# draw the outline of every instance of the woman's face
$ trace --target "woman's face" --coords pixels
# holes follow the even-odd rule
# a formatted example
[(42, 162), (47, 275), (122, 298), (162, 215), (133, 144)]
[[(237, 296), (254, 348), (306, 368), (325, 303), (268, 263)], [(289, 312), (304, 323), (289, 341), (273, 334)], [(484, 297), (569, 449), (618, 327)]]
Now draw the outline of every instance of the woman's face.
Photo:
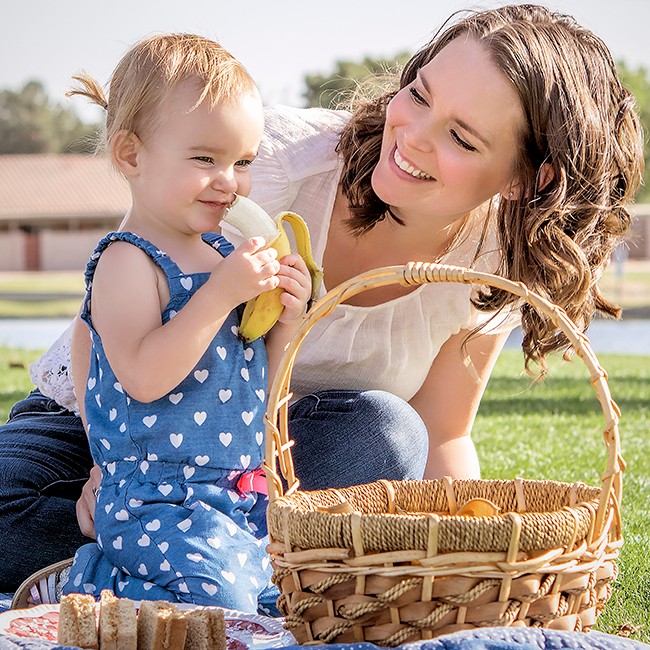
[(524, 119), (522, 107), (512, 85), (492, 62), (486, 49), (479, 43), (461, 36), (450, 43), (429, 63), (420, 69), (414, 82), (400, 90), (388, 106), (380, 157), (372, 177), (372, 186), (379, 198), (389, 205), (394, 213), (406, 221), (420, 218), (436, 218), (441, 226), (450, 223), (499, 193), (506, 195), (517, 190), (513, 177), (513, 169), (519, 148)]

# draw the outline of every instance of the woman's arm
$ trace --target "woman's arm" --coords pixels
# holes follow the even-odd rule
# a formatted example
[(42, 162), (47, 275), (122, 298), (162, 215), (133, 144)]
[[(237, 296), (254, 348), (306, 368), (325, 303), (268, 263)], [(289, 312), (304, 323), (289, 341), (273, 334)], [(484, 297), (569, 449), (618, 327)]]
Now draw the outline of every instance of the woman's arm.
[(480, 478), (479, 462), (470, 436), (481, 399), (497, 358), (509, 334), (478, 335), (464, 343), (468, 333), (462, 331), (447, 340), (436, 357), (423, 385), (410, 402), (422, 418), (429, 433), (429, 453), (424, 478), (439, 478), (447, 474), (454, 478)]

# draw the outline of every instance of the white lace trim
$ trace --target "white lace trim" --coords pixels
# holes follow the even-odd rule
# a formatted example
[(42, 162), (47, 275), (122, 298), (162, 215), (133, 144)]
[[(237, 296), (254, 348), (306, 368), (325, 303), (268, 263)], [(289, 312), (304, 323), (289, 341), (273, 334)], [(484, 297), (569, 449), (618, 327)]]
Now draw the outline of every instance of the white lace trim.
[(60, 405), (78, 415), (79, 411), (70, 374), (71, 344), (72, 323), (42, 356), (30, 365), (29, 370), (31, 380), (44, 395), (53, 399)]

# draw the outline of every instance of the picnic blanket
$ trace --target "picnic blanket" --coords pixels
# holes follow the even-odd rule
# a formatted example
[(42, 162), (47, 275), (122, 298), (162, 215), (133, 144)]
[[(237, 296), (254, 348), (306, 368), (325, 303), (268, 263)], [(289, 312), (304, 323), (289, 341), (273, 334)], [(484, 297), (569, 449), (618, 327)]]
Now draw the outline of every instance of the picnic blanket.
[[(487, 628), (474, 631), (459, 632), (432, 640), (402, 645), (400, 650), (560, 650), (564, 649), (579, 650), (648, 650), (650, 646), (642, 643), (616, 636), (597, 632), (588, 633), (555, 631), (542, 629), (520, 628)], [(72, 650), (68, 647), (49, 642), (0, 636), (0, 650)], [(383, 650), (370, 643), (357, 643), (353, 644), (334, 644), (321, 646), (321, 650)], [(283, 650), (304, 650), (304, 646), (288, 646)]]
[[(590, 650), (650, 650), (650, 645), (617, 636), (596, 632), (587, 633), (554, 631), (536, 628), (504, 628), (500, 627), (453, 633), (430, 641), (404, 644), (400, 650)], [(78, 650), (51, 642), (0, 635), (0, 650)], [(357, 643), (353, 644), (333, 644), (321, 646), (321, 650), (384, 650), (370, 643)], [(11, 594), (0, 594), (0, 612), (9, 608), (11, 603)], [(304, 646), (287, 646), (284, 650), (304, 650)]]

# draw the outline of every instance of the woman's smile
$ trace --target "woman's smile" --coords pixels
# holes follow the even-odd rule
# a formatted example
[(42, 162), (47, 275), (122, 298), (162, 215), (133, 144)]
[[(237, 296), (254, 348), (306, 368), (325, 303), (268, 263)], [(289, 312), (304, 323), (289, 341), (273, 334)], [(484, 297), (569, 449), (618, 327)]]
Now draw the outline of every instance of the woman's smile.
[(435, 180), (432, 176), (414, 166), (402, 157), (396, 146), (392, 157), (396, 165), (403, 171), (409, 174), (413, 177), (420, 180)]

